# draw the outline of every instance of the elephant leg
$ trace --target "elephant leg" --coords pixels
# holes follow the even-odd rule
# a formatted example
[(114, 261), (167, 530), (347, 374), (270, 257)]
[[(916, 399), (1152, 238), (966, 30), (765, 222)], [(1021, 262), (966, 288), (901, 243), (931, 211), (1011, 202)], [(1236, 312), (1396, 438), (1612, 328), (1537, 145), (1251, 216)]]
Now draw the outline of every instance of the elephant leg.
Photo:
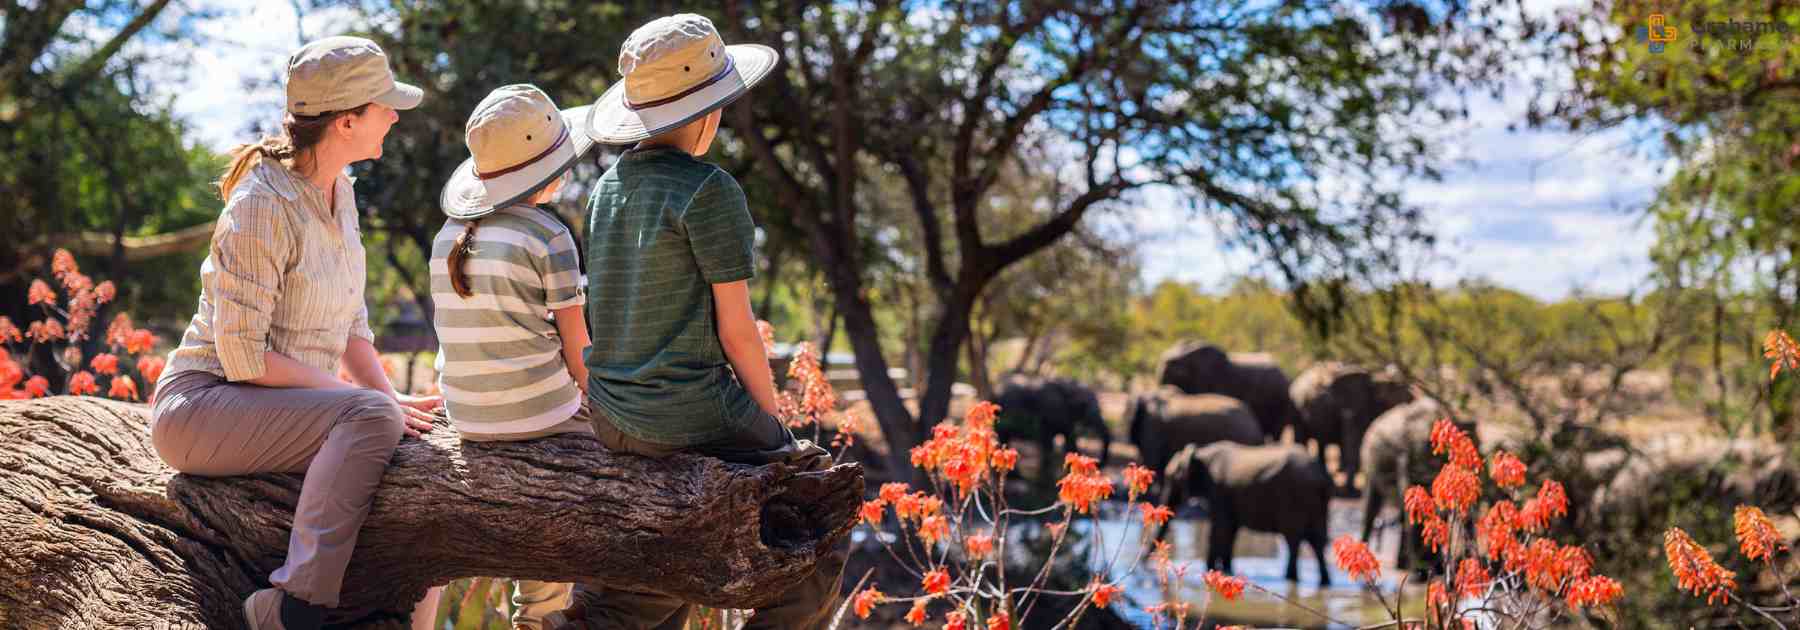
[(1100, 452), (1098, 460), (1101, 467), (1105, 467), (1109, 460), (1110, 454), (1111, 434), (1107, 427), (1103, 418), (1096, 416), (1092, 420), (1092, 424), (1098, 435), (1101, 441)]
[(1284, 536), (1284, 539), (1288, 553), (1285, 576), (1288, 581), (1297, 583), (1299, 579), (1298, 568), (1298, 560), (1301, 553), (1301, 536), (1289, 534)]
[[(1178, 513), (1185, 502), (1185, 479), (1178, 482), (1174, 480), (1165, 480), (1161, 492), (1161, 504)], [(1165, 540), (1169, 526), (1169, 522), (1165, 521), (1157, 527), (1154, 540), (1159, 542)]]
[(1050, 486), (1055, 478), (1058, 464), (1057, 459), (1053, 454), (1054, 434), (1041, 431), (1039, 441), (1039, 449), (1041, 458), (1038, 485), (1046, 488)]
[(1362, 518), (1362, 534), (1361, 539), (1366, 545), (1371, 539), (1374, 522), (1384, 503), (1384, 497), (1382, 492), (1371, 483), (1365, 493), (1364, 508)]
[(1229, 509), (1221, 509), (1213, 518), (1209, 535), (1209, 548), (1207, 564), (1209, 569), (1231, 574), (1232, 553), (1238, 528), (1235, 518), (1228, 514)]
[[(1328, 536), (1324, 528), (1320, 527), (1311, 532), (1307, 537), (1307, 542), (1311, 547), (1317, 561), (1320, 578), (1318, 583), (1322, 586), (1329, 586), (1332, 582), (1328, 567), (1326, 556), (1326, 551)], [(1296, 556), (1299, 550), (1295, 550)]]

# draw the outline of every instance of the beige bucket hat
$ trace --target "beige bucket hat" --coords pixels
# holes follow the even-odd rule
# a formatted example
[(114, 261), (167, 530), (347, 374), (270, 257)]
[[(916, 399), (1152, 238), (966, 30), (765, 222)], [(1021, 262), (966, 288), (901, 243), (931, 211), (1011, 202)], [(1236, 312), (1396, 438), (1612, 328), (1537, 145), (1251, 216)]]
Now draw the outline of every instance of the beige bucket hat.
[(618, 63), (622, 78), (598, 99), (589, 115), (588, 132), (594, 141), (607, 144), (630, 144), (681, 126), (734, 101), (773, 69), (779, 58), (770, 47), (754, 44), (725, 46), (711, 20), (695, 14), (679, 14), (656, 19), (635, 30), (622, 45)]
[(559, 111), (550, 97), (537, 87), (525, 83), (496, 88), (477, 105), (466, 124), (466, 142), (472, 156), (457, 168), (442, 192), (440, 203), (447, 216), (459, 219), (475, 219), (522, 200), (571, 168), (594, 145), (585, 130), (589, 106)]
[(374, 101), (399, 110), (411, 109), (421, 102), (423, 94), (420, 88), (396, 81), (384, 52), (371, 40), (355, 37), (339, 36), (321, 39), (307, 44), (290, 57), (286, 76), (287, 111), (297, 116), (316, 116), (327, 112), (348, 110)]

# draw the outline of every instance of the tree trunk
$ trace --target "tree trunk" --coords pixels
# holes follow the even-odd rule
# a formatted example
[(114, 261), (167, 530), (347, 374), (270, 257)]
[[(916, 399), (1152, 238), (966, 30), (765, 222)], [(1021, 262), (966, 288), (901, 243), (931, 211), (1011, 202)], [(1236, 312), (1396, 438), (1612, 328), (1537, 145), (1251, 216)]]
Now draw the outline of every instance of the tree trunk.
[(941, 307), (930, 343), (926, 371), (929, 380), (920, 388), (918, 421), (921, 435), (930, 435), (934, 428), (947, 415), (953, 383), (957, 375), (958, 352), (969, 332), (970, 318), (975, 296), (980, 290), (978, 286), (972, 289), (952, 291)]
[(971, 331), (967, 344), (970, 380), (978, 398), (985, 400), (993, 400), (994, 393), (988, 365), (988, 349), (989, 333), (983, 329), (980, 319), (972, 315)]
[(841, 271), (835, 272), (832, 284), (839, 313), (843, 320), (844, 332), (851, 343), (859, 380), (888, 447), (887, 471), (904, 471), (922, 485), (923, 481), (911, 463), (910, 450), (921, 443), (924, 435), (912, 414), (907, 410), (894, 382), (887, 372), (888, 365), (880, 347), (878, 326), (867, 302), (855, 296), (860, 289), (859, 280)]
[[(454, 429), (442, 424), (424, 440), (404, 439), (372, 504), (333, 621), (356, 627), (405, 628), (405, 614), (430, 586), (473, 575), (583, 582), (659, 591), (716, 607), (754, 608), (812, 570), (816, 562), (848, 532), (864, 490), (860, 465), (846, 463), (822, 472), (798, 473), (781, 464), (750, 468), (700, 456), (677, 455), (661, 460), (611, 453), (586, 436), (570, 435), (519, 443), (461, 444)], [(91, 398), (58, 397), (0, 405), (0, 627), (241, 628), (241, 598), (265, 583), (284, 555), (301, 477), (288, 473), (209, 479), (173, 473), (148, 444), (145, 407)]]

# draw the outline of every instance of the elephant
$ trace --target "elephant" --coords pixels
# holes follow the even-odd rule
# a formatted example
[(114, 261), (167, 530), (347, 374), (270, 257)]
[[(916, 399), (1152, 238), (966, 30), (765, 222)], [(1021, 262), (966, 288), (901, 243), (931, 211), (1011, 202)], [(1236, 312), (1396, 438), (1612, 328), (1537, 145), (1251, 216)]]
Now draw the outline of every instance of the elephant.
[(1302, 371), (1289, 388), (1290, 397), (1299, 410), (1294, 427), (1295, 442), (1305, 444), (1310, 441), (1317, 443), (1317, 456), (1321, 463), (1325, 462), (1327, 444), (1339, 445), (1339, 471), (1345, 473), (1345, 481), (1338, 494), (1354, 497), (1355, 477), (1360, 469), (1362, 442), (1370, 424), (1385, 411), (1410, 401), (1413, 397), (1409, 387), (1399, 380), (1376, 375), (1359, 368), (1336, 362), (1322, 362)]
[(1172, 386), (1165, 386), (1156, 391), (1135, 396), (1127, 406), (1125, 417), (1129, 428), (1129, 440), (1138, 447), (1141, 464), (1154, 471), (1162, 471), (1176, 452), (1188, 445), (1205, 445), (1222, 440), (1250, 445), (1262, 444), (1263, 438), (1261, 428), (1247, 406), (1237, 399), (1217, 394), (1186, 394)]
[(1296, 420), (1298, 412), (1289, 394), (1290, 381), (1287, 376), (1268, 354), (1227, 353), (1215, 346), (1198, 341), (1188, 340), (1177, 344), (1162, 355), (1158, 381), (1160, 385), (1173, 385), (1190, 394), (1210, 393), (1227, 395), (1245, 402), (1258, 421), (1266, 438), (1279, 438), (1285, 425)]
[[(1333, 485), (1330, 476), (1305, 448), (1294, 444), (1245, 445), (1220, 441), (1206, 446), (1189, 445), (1176, 454), (1167, 465), (1162, 504), (1175, 508), (1191, 496), (1205, 498), (1210, 514), (1207, 568), (1231, 573), (1233, 547), (1240, 527), (1283, 535), (1289, 552), (1285, 575), (1288, 580), (1297, 582), (1301, 541), (1311, 546), (1319, 563), (1320, 585), (1329, 585), (1331, 581), (1324, 554), (1328, 536), (1328, 511)], [(1155, 533), (1160, 541), (1166, 534), (1166, 522)]]
[(1749, 438), (1729, 438), (1675, 433), (1659, 437), (1641, 445), (1597, 491), (1587, 506), (1570, 505), (1571, 512), (1582, 509), (1583, 527), (1629, 534), (1650, 535), (1666, 527), (1671, 512), (1689, 510), (1698, 505), (1715, 505), (1726, 511), (1738, 504), (1753, 504), (1771, 513), (1787, 512), (1800, 502), (1800, 470), (1780, 443)]
[(1084, 431), (1097, 434), (1101, 441), (1101, 449), (1097, 458), (1103, 467), (1106, 463), (1111, 442), (1111, 435), (1102, 417), (1097, 395), (1089, 387), (1071, 380), (1008, 375), (994, 401), (1001, 407), (995, 428), (999, 440), (1005, 442), (1016, 436), (1034, 437), (1041, 448), (1039, 484), (1048, 484), (1053, 478), (1055, 467), (1061, 465), (1061, 458), (1051, 456), (1056, 436), (1064, 436), (1064, 453), (1077, 451), (1077, 437)]
[[(1413, 485), (1429, 486), (1447, 459), (1431, 454), (1430, 435), (1434, 422), (1449, 415), (1435, 400), (1421, 398), (1391, 409), (1380, 415), (1370, 426), (1361, 445), (1361, 461), (1367, 467), (1362, 536), (1365, 543), (1372, 538), (1374, 520), (1390, 497), (1398, 503), (1406, 487)], [(1417, 526), (1405, 526), (1402, 531), (1397, 565), (1403, 570), (1433, 570), (1442, 567), (1435, 554), (1424, 549)], [(1474, 424), (1460, 421), (1456, 425), (1477, 440)]]

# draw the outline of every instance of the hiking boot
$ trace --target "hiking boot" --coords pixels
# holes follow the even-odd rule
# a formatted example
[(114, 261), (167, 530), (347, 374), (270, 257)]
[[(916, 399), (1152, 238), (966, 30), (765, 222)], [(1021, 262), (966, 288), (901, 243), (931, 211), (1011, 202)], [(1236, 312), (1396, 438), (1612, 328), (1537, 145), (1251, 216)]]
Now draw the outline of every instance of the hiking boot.
[(281, 621), (280, 611), (283, 594), (279, 589), (267, 588), (256, 591), (247, 597), (243, 603), (244, 615), (249, 628), (253, 630), (286, 630)]

